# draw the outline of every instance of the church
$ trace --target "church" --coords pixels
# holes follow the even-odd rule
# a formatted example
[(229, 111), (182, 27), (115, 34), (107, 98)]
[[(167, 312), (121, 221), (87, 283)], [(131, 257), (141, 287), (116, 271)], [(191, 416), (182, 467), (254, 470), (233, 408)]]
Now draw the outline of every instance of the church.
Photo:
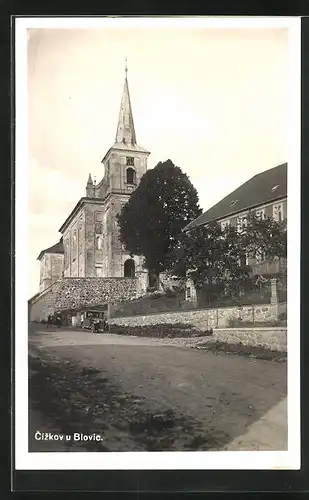
[(101, 181), (96, 184), (89, 173), (85, 191), (85, 196), (81, 198), (58, 230), (63, 235), (57, 244), (40, 252), (38, 258), (40, 265), (40, 292), (44, 291), (56, 281), (62, 278), (106, 278), (110, 277), (121, 278), (139, 277), (144, 282), (142, 287), (146, 292), (148, 276), (142, 265), (142, 257), (129, 255), (125, 250), (119, 239), (119, 230), (117, 222), (117, 215), (132, 193), (136, 188), (147, 169), (147, 160), (150, 153), (137, 143), (130, 97), (126, 66), (124, 84), (116, 133), (115, 142), (106, 153), (101, 162), (104, 167), (104, 175)]

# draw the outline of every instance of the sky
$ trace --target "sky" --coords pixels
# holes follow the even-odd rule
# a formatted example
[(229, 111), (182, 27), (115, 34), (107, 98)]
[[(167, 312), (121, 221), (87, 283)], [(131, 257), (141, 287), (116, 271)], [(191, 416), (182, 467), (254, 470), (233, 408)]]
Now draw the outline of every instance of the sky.
[(153, 168), (158, 162), (170, 159), (186, 173), (199, 193), (200, 206), (206, 210), (255, 174), (287, 161), (288, 89), (288, 29), (254, 29), (160, 28), (151, 29), (133, 28), (68, 29), (28, 29), (28, 137), (29, 165), (28, 291), (29, 297), (37, 293), (39, 286), (39, 263), (36, 259), (40, 251), (56, 243), (62, 235), (57, 231), (81, 197), (85, 196), (85, 188), (89, 173), (99, 182), (104, 174), (101, 160), (114, 142), (125, 73), (125, 56), (128, 61), (128, 79), (136, 133), (138, 143), (151, 152), (147, 168)]

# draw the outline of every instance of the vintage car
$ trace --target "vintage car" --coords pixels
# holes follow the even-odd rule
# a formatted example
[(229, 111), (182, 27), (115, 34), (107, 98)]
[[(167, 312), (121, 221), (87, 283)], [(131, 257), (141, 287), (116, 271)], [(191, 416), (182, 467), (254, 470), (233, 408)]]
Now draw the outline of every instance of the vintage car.
[(105, 318), (104, 312), (102, 311), (89, 310), (81, 313), (82, 321), (82, 328), (92, 330), (93, 332), (106, 331), (108, 330), (108, 324)]

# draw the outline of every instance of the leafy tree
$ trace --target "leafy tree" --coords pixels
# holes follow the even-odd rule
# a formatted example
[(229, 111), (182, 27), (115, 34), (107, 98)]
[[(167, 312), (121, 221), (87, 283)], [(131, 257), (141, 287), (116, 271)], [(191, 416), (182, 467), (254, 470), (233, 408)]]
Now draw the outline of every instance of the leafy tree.
[(182, 233), (178, 244), (171, 253), (169, 257), (172, 272), (177, 275), (182, 276), (185, 274), (192, 279), (196, 287), (201, 289), (206, 285), (212, 285), (220, 283), (234, 282), (243, 277), (248, 275), (248, 269), (243, 263), (244, 251), (241, 245), (236, 228), (228, 227), (223, 230), (218, 223), (214, 222), (207, 225), (197, 227), (188, 232)]
[(247, 218), (247, 222), (240, 234), (242, 244), (245, 249), (247, 255), (252, 258), (259, 257), (266, 260), (271, 261), (275, 258), (286, 258), (287, 252), (287, 244), (286, 221), (278, 222), (271, 217), (257, 217), (253, 212), (249, 212)]
[(280, 223), (271, 218), (260, 219), (250, 212), (247, 218), (247, 222), (240, 231), (230, 226), (223, 228), (216, 222), (194, 228), (188, 232), (183, 232), (177, 244), (169, 256), (170, 269), (172, 273), (182, 277), (186, 275), (192, 279), (198, 290), (215, 288), (229, 294), (236, 294), (248, 282), (250, 267), (246, 265), (246, 257), (252, 257), (263, 256), (266, 260), (270, 261), (277, 257), (286, 257), (286, 226), (284, 222)]
[(145, 259), (145, 266), (156, 275), (167, 269), (168, 265), (167, 257), (177, 242), (182, 229), (191, 221), (200, 215), (202, 211), (199, 206), (197, 192), (186, 174), (182, 172), (180, 168), (174, 165), (171, 160), (159, 163), (155, 168), (147, 171), (142, 178), (139, 185), (130, 198), (118, 216), (118, 221), (120, 228), (120, 238), (126, 249), (130, 254), (143, 255)]

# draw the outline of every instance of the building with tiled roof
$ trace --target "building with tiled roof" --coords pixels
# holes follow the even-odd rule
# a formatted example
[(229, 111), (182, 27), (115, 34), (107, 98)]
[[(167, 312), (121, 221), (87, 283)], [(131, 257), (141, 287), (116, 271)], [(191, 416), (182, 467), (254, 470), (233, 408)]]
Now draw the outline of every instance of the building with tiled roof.
[(64, 254), (63, 238), (61, 238), (56, 244), (46, 249), (41, 251), (37, 259), (37, 260), (41, 260), (44, 255), (44, 254), (48, 253), (57, 254)]
[[(185, 230), (189, 231), (199, 226), (207, 224), (215, 221), (219, 223), (224, 227), (228, 225), (235, 227), (240, 227), (246, 223), (246, 218), (249, 211), (254, 212), (258, 215), (264, 217), (273, 217), (275, 220), (280, 221), (287, 219), (287, 162), (254, 176), (239, 187), (193, 221), (186, 226)], [(270, 263), (251, 259), (248, 263), (256, 273), (266, 273), (279, 272), (283, 266), (285, 269), (286, 263), (282, 261), (277, 261)]]
[(212, 207), (186, 226), (185, 231), (201, 225), (214, 221), (225, 223), (229, 223), (233, 226), (236, 226), (238, 218), (247, 214), (249, 210), (263, 211), (266, 215), (273, 216), (279, 220), (286, 218), (287, 202), (287, 163), (285, 163), (256, 175), (247, 181)]

